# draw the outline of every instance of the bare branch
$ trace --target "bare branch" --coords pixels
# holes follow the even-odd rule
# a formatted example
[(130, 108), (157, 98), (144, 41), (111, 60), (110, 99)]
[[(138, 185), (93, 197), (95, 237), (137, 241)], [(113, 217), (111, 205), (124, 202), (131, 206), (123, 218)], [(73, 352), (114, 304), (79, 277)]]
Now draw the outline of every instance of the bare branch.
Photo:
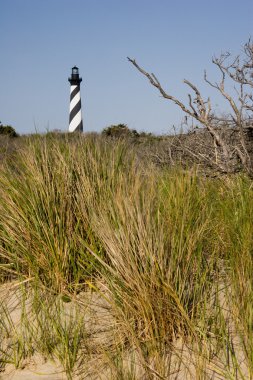
[(184, 112), (193, 117), (196, 118), (196, 115), (190, 110), (181, 102), (177, 99), (169, 94), (164, 90), (154, 74), (150, 74), (140, 67), (135, 60), (128, 57), (127, 57), (130, 62), (136, 67), (139, 72), (140, 72), (149, 79), (150, 83), (159, 90), (159, 91), (164, 98), (170, 100), (180, 107)]
[(234, 60), (230, 64), (228, 61), (231, 57), (231, 53), (224, 53), (218, 58), (214, 56), (212, 62), (224, 70), (229, 77), (235, 82), (253, 87), (253, 44), (250, 38), (249, 41), (244, 45), (243, 50), (244, 55), (241, 61), (240, 56), (236, 56)]
[(158, 80), (154, 74), (150, 74), (147, 72), (137, 64), (136, 60), (128, 57), (128, 59), (137, 69), (141, 73), (148, 78), (148, 79), (153, 86), (156, 87), (164, 98), (170, 100), (178, 106), (187, 114), (191, 116), (205, 126), (208, 130), (218, 146), (222, 148), (223, 156), (224, 154), (225, 159), (229, 159), (229, 150), (226, 144), (215, 130), (211, 122), (210, 113), (209, 113), (211, 109), (210, 100), (208, 102), (208, 109), (206, 109), (205, 103), (202, 98), (200, 93), (196, 86), (187, 80), (184, 80), (184, 83), (188, 85), (195, 93), (196, 96), (195, 101), (197, 105), (197, 111), (194, 106), (193, 108), (191, 95), (189, 98), (189, 107), (191, 108), (186, 107), (183, 103), (176, 98), (166, 92), (165, 91)]

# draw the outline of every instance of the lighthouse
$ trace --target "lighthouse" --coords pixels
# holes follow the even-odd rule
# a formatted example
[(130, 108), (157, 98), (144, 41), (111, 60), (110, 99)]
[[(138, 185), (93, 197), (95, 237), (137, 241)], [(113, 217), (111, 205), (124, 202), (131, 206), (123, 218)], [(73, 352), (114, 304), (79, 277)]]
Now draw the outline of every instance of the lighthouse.
[(68, 80), (69, 81), (71, 86), (70, 91), (70, 103), (69, 124), (69, 132), (82, 132), (83, 130), (82, 116), (81, 109), (81, 105), (80, 84), (82, 80), (83, 79), (79, 77), (79, 71), (78, 67), (74, 66), (72, 69), (72, 73)]

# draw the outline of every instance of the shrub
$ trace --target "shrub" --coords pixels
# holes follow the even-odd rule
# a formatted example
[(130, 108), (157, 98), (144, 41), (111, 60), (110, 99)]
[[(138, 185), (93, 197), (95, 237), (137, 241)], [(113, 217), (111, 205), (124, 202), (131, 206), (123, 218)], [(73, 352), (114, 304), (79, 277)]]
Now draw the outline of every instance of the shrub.
[(103, 129), (102, 134), (109, 137), (119, 138), (130, 137), (138, 137), (139, 135), (137, 131), (135, 130), (129, 129), (127, 125), (125, 124), (119, 124), (115, 125), (112, 125)]
[(8, 125), (2, 125), (0, 122), (0, 135), (7, 135), (11, 137), (18, 137), (18, 135), (14, 128), (12, 126)]

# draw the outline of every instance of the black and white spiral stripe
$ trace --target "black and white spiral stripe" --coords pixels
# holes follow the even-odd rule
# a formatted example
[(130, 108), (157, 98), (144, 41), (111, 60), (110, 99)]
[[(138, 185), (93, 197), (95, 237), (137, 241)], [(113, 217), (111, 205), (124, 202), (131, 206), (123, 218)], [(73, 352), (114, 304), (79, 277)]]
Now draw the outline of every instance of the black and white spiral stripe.
[(81, 107), (80, 84), (76, 85), (71, 85), (70, 92), (70, 104), (69, 125), (69, 132), (72, 132), (77, 131), (82, 132), (83, 130), (82, 116), (81, 109)]

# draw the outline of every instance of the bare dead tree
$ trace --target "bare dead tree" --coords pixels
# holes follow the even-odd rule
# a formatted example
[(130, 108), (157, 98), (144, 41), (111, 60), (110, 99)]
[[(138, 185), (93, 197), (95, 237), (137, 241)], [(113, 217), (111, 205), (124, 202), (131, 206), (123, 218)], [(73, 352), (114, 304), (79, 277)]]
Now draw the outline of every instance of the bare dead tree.
[[(224, 123), (224, 119), (213, 114), (210, 98), (204, 100), (198, 88), (192, 83), (185, 79), (184, 82), (190, 89), (193, 94), (188, 93), (188, 105), (186, 105), (172, 95), (165, 91), (155, 74), (149, 73), (139, 66), (135, 59), (127, 58), (138, 71), (146, 77), (153, 86), (157, 88), (161, 95), (181, 108), (186, 115), (190, 116), (206, 128), (212, 138), (213, 144), (214, 154), (211, 158), (213, 164), (221, 171), (226, 173), (235, 171), (236, 164), (239, 158), (242, 167), (249, 172), (252, 172), (252, 167), (245, 136), (245, 129), (253, 120), (253, 97), (252, 93), (253, 81), (253, 45), (250, 39), (244, 46), (243, 51), (243, 56), (238, 56), (231, 61), (231, 57), (230, 53), (223, 54), (218, 58), (213, 58), (213, 62), (218, 68), (221, 74), (221, 81), (213, 83), (207, 78), (206, 72), (204, 75), (205, 82), (218, 91), (229, 104), (231, 110)], [(236, 145), (232, 145), (226, 138), (222, 137), (221, 127), (225, 125), (238, 129), (239, 136), (239, 140)], [(233, 80), (235, 87), (236, 99), (227, 92), (225, 86), (225, 82), (227, 78)]]
[[(218, 84), (214, 84), (209, 81), (205, 72), (205, 79), (207, 83), (219, 91), (224, 98), (226, 99), (230, 106), (231, 110), (228, 121), (238, 129), (240, 137), (240, 149), (237, 145), (235, 148), (238, 155), (243, 165), (248, 171), (252, 171), (251, 162), (246, 143), (245, 134), (245, 127), (252, 125), (253, 121), (253, 96), (252, 92), (253, 88), (253, 44), (250, 39), (243, 47), (243, 54), (241, 58), (240, 54), (233, 59), (229, 52), (223, 54), (219, 57), (214, 57), (212, 61), (219, 69), (222, 75), (222, 81)], [(225, 84), (224, 86), (226, 75), (238, 85), (235, 88), (237, 95), (237, 103), (225, 90)]]

